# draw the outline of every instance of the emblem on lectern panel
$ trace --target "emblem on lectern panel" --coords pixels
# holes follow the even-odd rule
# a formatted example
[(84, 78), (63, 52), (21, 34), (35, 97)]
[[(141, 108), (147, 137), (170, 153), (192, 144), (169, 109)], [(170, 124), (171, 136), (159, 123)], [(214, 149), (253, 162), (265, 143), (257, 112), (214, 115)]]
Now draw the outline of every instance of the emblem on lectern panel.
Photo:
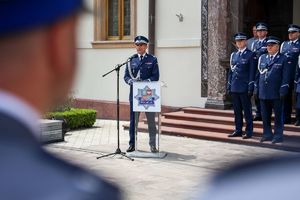
[(138, 106), (142, 106), (146, 109), (148, 109), (150, 107), (155, 107), (155, 103), (158, 98), (159, 100), (159, 96), (156, 93), (156, 89), (151, 89), (150, 87), (146, 86), (142, 89), (138, 89), (138, 94), (133, 98), (137, 99), (138, 103)]

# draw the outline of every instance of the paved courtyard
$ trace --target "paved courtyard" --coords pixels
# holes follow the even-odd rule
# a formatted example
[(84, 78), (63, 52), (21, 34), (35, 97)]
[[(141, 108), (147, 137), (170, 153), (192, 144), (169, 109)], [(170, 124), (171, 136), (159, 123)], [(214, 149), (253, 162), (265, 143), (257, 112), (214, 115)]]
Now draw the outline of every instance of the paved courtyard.
[[(160, 151), (168, 153), (164, 159), (154, 158), (136, 158), (133, 162), (119, 155), (96, 159), (99, 156), (115, 152), (117, 145), (117, 128), (116, 121), (108, 120), (98, 120), (93, 128), (82, 130), (67, 132), (64, 142), (45, 145), (46, 149), (52, 152), (57, 156), (76, 164), (103, 176), (117, 184), (123, 189), (125, 200), (182, 200), (193, 199), (205, 189), (212, 175), (228, 167), (235, 162), (240, 162), (248, 159), (261, 158), (269, 156), (289, 154), (293, 155), (298, 153), (263, 148), (209, 141), (180, 137), (162, 135), (160, 142)], [(123, 152), (128, 148), (128, 131), (123, 130), (122, 125), (129, 122), (120, 122), (120, 147)], [(139, 133), (139, 150), (149, 151), (148, 140), (148, 134), (143, 133)]]

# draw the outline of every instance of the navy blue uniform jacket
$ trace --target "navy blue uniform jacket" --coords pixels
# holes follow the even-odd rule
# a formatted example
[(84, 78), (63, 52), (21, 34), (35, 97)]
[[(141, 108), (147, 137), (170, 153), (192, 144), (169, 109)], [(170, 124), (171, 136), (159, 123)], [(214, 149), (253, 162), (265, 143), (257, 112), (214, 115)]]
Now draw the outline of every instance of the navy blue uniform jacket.
[(0, 175), (0, 199), (11, 200), (83, 200), (117, 200), (121, 199), (121, 195), (120, 190), (113, 185), (104, 180), (94, 175), (66, 162), (52, 156), (44, 150), (28, 128), (16, 119), (6, 114), (0, 112), (0, 152), (1, 156)]
[(279, 96), (284, 96), (288, 93), (289, 83), (289, 78), (292, 61), (286, 56), (282, 54), (278, 53), (273, 60), (274, 61), (270, 61), (270, 56), (267, 54), (263, 54), (259, 59), (258, 63), (259, 77), (257, 85), (259, 86), (259, 98), (262, 99), (278, 99), (281, 97)]
[(256, 68), (256, 58), (255, 53), (247, 49), (239, 57), (238, 52), (234, 52), (231, 54), (230, 63), (231, 67), (229, 73), (228, 81), (227, 86), (227, 90), (231, 92), (242, 93), (253, 92), (254, 88), (254, 80)]
[(296, 93), (300, 93), (300, 60), (299, 58), (298, 63), (296, 67), (295, 82), (295, 91)]
[(288, 41), (283, 42), (281, 46), (280, 52), (285, 55), (291, 57), (292, 63), (290, 73), (290, 85), (291, 87), (295, 86), (293, 84), (295, 76), (296, 69), (298, 62), (298, 60), (300, 52), (300, 43), (299, 38), (298, 40), (294, 42)]
[(140, 61), (139, 57), (133, 58), (126, 66), (124, 78), (125, 82), (130, 85), (130, 102), (132, 99), (132, 81), (158, 81), (159, 79), (159, 69), (157, 59), (156, 57), (150, 54), (146, 54), (143, 59), (144, 60)]

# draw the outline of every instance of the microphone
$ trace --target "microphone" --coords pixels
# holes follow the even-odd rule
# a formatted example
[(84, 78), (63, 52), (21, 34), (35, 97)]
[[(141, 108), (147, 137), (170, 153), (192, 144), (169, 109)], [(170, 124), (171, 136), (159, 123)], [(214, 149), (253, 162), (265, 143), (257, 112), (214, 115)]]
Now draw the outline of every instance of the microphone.
[(135, 54), (128, 58), (129, 61), (133, 59), (134, 58), (138, 57), (138, 54)]

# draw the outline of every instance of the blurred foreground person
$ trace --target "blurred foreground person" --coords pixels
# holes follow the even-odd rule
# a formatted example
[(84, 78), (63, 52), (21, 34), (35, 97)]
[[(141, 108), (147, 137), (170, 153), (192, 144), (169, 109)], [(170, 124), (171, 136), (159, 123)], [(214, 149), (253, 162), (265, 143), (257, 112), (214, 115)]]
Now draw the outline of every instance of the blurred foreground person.
[(264, 200), (268, 199), (275, 200), (283, 200), (281, 199), (295, 200), (299, 199), (300, 171), (299, 173), (300, 157), (285, 157), (283, 158), (277, 158), (263, 159), (240, 164), (237, 165), (217, 175), (213, 180), (211, 184), (202, 196), (201, 200)]
[(75, 29), (78, 15), (82, 7), (82, 0), (30, 0), (26, 1), (18, 0), (1, 0), (0, 5), (0, 152), (1, 156), (0, 175), (0, 199), (13, 200), (75, 200), (120, 199), (120, 191), (113, 185), (92, 174), (52, 156), (43, 150), (38, 140), (40, 128), (38, 122), (40, 115), (51, 107), (63, 101), (71, 88), (76, 69), (75, 64)]

